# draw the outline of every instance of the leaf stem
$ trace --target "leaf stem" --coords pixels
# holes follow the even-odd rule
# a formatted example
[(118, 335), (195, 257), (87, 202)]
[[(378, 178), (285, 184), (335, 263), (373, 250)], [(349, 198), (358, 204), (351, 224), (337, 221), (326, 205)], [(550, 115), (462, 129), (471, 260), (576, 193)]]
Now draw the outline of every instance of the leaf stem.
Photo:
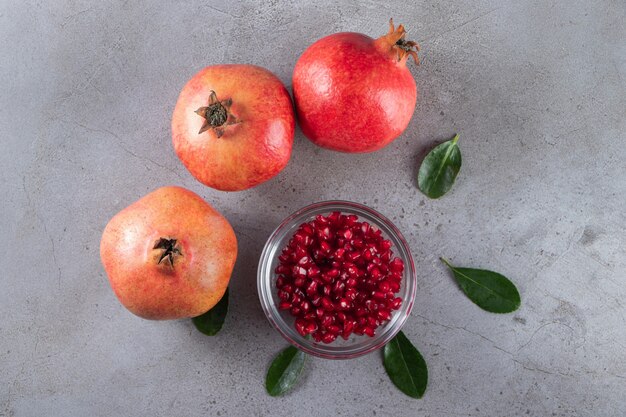
[(455, 144), (457, 143), (459, 138), (459, 134), (457, 132), (452, 140), (452, 143)]
[(438, 258), (447, 266), (451, 269), (455, 269), (454, 268), (449, 261), (442, 257)]

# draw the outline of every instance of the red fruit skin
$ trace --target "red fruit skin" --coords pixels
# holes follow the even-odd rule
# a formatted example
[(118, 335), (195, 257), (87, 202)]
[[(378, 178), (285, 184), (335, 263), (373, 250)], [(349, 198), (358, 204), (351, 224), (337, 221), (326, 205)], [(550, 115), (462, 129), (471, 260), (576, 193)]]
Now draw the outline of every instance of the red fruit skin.
[(406, 58), (399, 61), (395, 51), (390, 52), (377, 46), (376, 40), (360, 33), (337, 33), (321, 39), (309, 47), (297, 61), (293, 75), (293, 91), (298, 120), (303, 133), (313, 142), (322, 147), (338, 151), (353, 153), (371, 152), (382, 148), (399, 136), (406, 128), (412, 116), (417, 98), (417, 88), (413, 77), (406, 65)]
[[(289, 94), (279, 79), (266, 69), (251, 65), (231, 65), (208, 66), (191, 78), (181, 91), (172, 118), (172, 136), (174, 148), (179, 158), (194, 177), (205, 185), (224, 191), (235, 191), (251, 188), (277, 175), (288, 163), (291, 153), (295, 128), (295, 118), (292, 103)], [(207, 104), (212, 90), (220, 101), (232, 99), (231, 113), (238, 119), (239, 123), (225, 126), (223, 135), (219, 139), (213, 129), (198, 134), (205, 119), (194, 112)]]
[[(150, 193), (121, 211), (110, 220), (103, 233), (100, 246), (101, 260), (112, 288), (122, 304), (133, 313), (143, 318), (157, 320), (178, 319), (198, 316), (211, 309), (222, 297), (226, 291), (237, 254), (237, 242), (233, 229), (224, 217), (195, 193), (180, 187), (162, 187)], [(182, 255), (174, 257), (173, 267), (167, 258), (158, 263), (164, 249), (153, 249), (159, 238), (176, 239)]]

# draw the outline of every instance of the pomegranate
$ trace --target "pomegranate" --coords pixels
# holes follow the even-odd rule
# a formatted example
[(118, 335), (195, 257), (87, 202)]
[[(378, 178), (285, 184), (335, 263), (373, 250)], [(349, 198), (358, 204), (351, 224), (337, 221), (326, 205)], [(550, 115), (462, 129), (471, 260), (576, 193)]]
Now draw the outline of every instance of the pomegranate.
[(318, 215), (314, 220), (300, 226), (279, 257), (279, 264), (274, 271), (277, 275), (276, 286), (280, 301), (278, 307), (296, 317), (295, 328), (302, 337), (311, 334), (316, 342), (331, 343), (339, 336), (347, 340), (351, 334), (374, 336), (377, 327), (391, 319), (393, 310), (399, 310), (403, 300), (396, 296), (400, 289), (404, 265), (401, 259), (393, 256), (391, 242), (383, 237), (381, 231), (364, 222), (359, 221), (357, 216), (333, 212), (327, 216)]
[(101, 259), (113, 290), (123, 305), (134, 314), (147, 319), (175, 319), (199, 316), (211, 309), (224, 295), (233, 269), (237, 253), (237, 244), (234, 232), (227, 220), (211, 206), (195, 193), (180, 187), (162, 187), (150, 193), (121, 211), (110, 220), (103, 233), (100, 248)]
[(417, 98), (416, 84), (406, 64), (409, 55), (418, 63), (417, 51), (419, 46), (414, 42), (405, 40), (406, 31), (402, 25), (395, 28), (391, 19), (389, 33), (377, 39), (358, 33), (337, 33), (318, 40), (303, 53), (296, 64), (293, 75), (293, 91), (297, 114), (301, 129), (308, 138), (319, 146), (339, 151), (352, 153), (371, 152), (386, 146), (405, 130), (412, 116)]
[(289, 94), (279, 79), (266, 69), (251, 65), (217, 65), (205, 68), (191, 78), (181, 91), (172, 117), (172, 132), (174, 148), (179, 158), (194, 177), (205, 185), (221, 190), (230, 191), (243, 190), (257, 185), (277, 175), (288, 163), (291, 152), (295, 127), (295, 120), (292, 103)]

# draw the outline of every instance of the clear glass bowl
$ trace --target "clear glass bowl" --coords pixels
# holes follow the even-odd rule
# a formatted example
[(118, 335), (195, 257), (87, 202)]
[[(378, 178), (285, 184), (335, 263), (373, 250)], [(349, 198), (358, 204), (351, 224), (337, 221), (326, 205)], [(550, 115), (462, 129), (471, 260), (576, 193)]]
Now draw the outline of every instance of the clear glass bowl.
[[(264, 246), (258, 268), (257, 283), (260, 301), (267, 318), (283, 337), (293, 345), (309, 354), (330, 359), (350, 359), (369, 353), (383, 346), (398, 333), (410, 314), (416, 293), (416, 275), (414, 263), (408, 246), (400, 231), (383, 215), (361, 204), (345, 201), (325, 201), (306, 206), (286, 218), (273, 232)], [(277, 258), (301, 224), (313, 220), (318, 214), (327, 215), (336, 210), (344, 214), (356, 214), (360, 221), (366, 221), (382, 231), (384, 237), (392, 242), (392, 250), (395, 256), (400, 257), (404, 262), (405, 267), (400, 290), (397, 295), (404, 300), (400, 309), (393, 312), (392, 317), (387, 323), (378, 327), (374, 337), (353, 335), (346, 341), (340, 337), (332, 343), (326, 344), (301, 336), (294, 328), (295, 319), (289, 312), (277, 309), (279, 299), (275, 283), (277, 276), (274, 271), (279, 262)]]

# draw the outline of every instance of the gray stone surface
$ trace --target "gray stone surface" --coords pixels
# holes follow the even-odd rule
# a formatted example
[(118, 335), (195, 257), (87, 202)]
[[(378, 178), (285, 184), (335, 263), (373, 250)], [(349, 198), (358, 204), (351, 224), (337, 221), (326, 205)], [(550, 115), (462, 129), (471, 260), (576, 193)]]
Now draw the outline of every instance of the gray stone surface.
[[(624, 1), (461, 1), (265, 2), (166, 2), (0, 1), (0, 174), (2, 239), (0, 309), (0, 416), (335, 416), (622, 416), (626, 414), (626, 91), (626, 7)], [(319, 149), (297, 132), (291, 163), (276, 179), (249, 191), (228, 194), (203, 187), (188, 174), (171, 149), (169, 120), (178, 92), (186, 80), (204, 65), (228, 62), (261, 64), (274, 72), (288, 85), (297, 56), (314, 40), (336, 31), (359, 31), (374, 36), (384, 33), (390, 16), (407, 25), (411, 37), (422, 43), (422, 66), (411, 67), (422, 96), (407, 132), (387, 148), (371, 155), (345, 155)], [(392, 218), (406, 235), (418, 264), (420, 285), (415, 309), (404, 330), (426, 358), (431, 376), (425, 398), (415, 401), (398, 392), (386, 377), (378, 353), (350, 361), (310, 360), (299, 388), (282, 398), (267, 397), (262, 383), (270, 359), (286, 344), (264, 318), (257, 298), (255, 274), (259, 253), (270, 231), (290, 212), (313, 201), (340, 198), (366, 203)], [(180, 184), (200, 194), (229, 217), (237, 233), (241, 249), (232, 281), (231, 309), (224, 331), (210, 339), (195, 331), (190, 321), (149, 322), (125, 312), (110, 290), (97, 253), (102, 229), (115, 213), (148, 192), (164, 184)], [(437, 258), (442, 254), (458, 264), (495, 269), (514, 279), (523, 297), (522, 308), (510, 315), (486, 314), (465, 298)], [(464, 165), (452, 193), (432, 202), (415, 188), (418, 162), (429, 148), (459, 131)]]

